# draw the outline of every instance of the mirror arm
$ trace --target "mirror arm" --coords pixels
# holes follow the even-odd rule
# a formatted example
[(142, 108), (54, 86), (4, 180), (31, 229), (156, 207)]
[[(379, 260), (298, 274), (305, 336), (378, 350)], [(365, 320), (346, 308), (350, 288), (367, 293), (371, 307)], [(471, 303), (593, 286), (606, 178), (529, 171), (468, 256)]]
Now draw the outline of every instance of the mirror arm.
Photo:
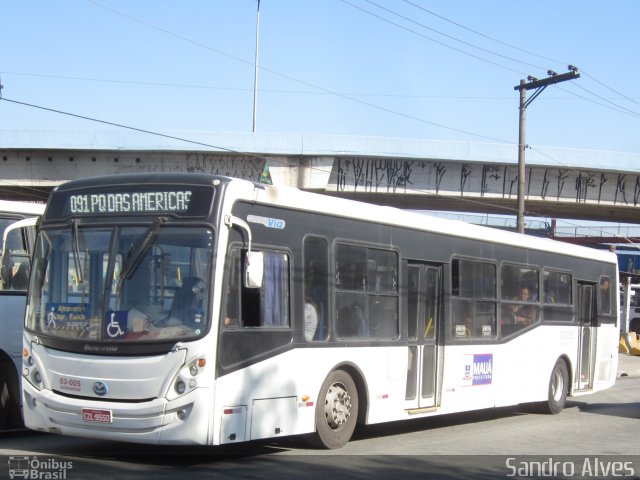
[(231, 228), (235, 225), (237, 225), (246, 232), (248, 237), (248, 253), (251, 254), (252, 240), (252, 233), (250, 228), (248, 224), (242, 219), (229, 214), (224, 216), (224, 224)]
[(247, 232), (248, 240), (248, 250), (246, 254), (246, 263), (244, 275), (244, 284), (246, 288), (261, 288), (262, 285), (264, 265), (263, 252), (252, 252), (251, 248), (252, 244), (252, 236), (250, 227), (245, 221), (237, 217), (230, 215), (225, 215), (224, 220), (225, 225), (229, 227), (237, 226)]

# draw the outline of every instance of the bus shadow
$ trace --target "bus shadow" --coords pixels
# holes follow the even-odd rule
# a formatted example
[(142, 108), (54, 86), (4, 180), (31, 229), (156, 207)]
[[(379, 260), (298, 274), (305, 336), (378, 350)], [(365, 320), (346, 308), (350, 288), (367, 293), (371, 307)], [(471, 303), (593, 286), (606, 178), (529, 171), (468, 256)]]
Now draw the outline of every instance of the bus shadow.
[(453, 426), (479, 423), (491, 421), (502, 418), (514, 417), (528, 414), (525, 408), (518, 406), (511, 406), (457, 413), (447, 414), (424, 418), (398, 421), (372, 425), (359, 426), (353, 436), (353, 440), (361, 440), (406, 434), (422, 431), (426, 431)]
[[(328, 456), (351, 457), (318, 449), (302, 435), (219, 446), (148, 445), (142, 444), (93, 440), (60, 436), (24, 430), (0, 436), (0, 449), (9, 447), (15, 451), (31, 451), (36, 443), (40, 446), (40, 454), (65, 457), (86, 465), (95, 460), (116, 462), (112, 467), (130, 468), (134, 465), (173, 469), (178, 468), (200, 469), (209, 468), (225, 470), (234, 468), (241, 464), (248, 468), (250, 464), (266, 462), (270, 458), (275, 462), (274, 454), (288, 453), (284, 456), (277, 455), (278, 463), (285, 462), (295, 470), (293, 458), (304, 456), (306, 460), (300, 464), (308, 463), (310, 457), (327, 460)], [(424, 418), (398, 421), (358, 427), (353, 436), (353, 441), (390, 437), (424, 431), (431, 431), (454, 426), (461, 426), (536, 414), (530, 405), (520, 405), (448, 414)], [(577, 409), (582, 412), (633, 418), (640, 418), (640, 402), (623, 404), (604, 403), (592, 404), (568, 399), (565, 409)], [(394, 463), (402, 456), (381, 457), (378, 467), (383, 469)], [(421, 457), (420, 461), (432, 462), (433, 458)]]
[[(421, 479), (457, 480), (461, 478), (473, 478), (479, 480), (492, 480), (501, 476), (506, 472), (503, 458), (492, 456), (418, 455), (348, 455), (322, 450), (294, 453), (305, 445), (305, 437), (297, 436), (218, 447), (150, 445), (91, 440), (27, 431), (0, 438), (0, 450), (10, 445), (13, 452), (24, 450), (24, 454), (50, 464), (53, 459), (59, 464), (68, 463), (74, 478), (147, 480), (151, 478), (229, 479), (250, 478), (324, 480), (332, 478), (361, 480), (367, 478)], [(411, 426), (389, 425), (384, 428), (365, 428), (354, 438), (363, 438), (367, 435), (393, 435), (414, 430), (436, 428), (441, 425), (428, 425), (423, 419), (410, 421)], [(451, 415), (448, 422), (442, 422), (441, 426), (465, 423), (518, 414), (518, 412), (501, 411), (489, 416), (487, 411), (466, 420), (459, 414)], [(272, 455), (294, 450), (293, 455)]]
[(581, 412), (596, 414), (601, 415), (613, 416), (630, 419), (640, 419), (640, 402), (632, 402), (630, 403), (594, 403), (581, 405), (579, 408)]
[(0, 432), (0, 451), (10, 451), (15, 455), (35, 452), (39, 455), (50, 455), (82, 460), (94, 459), (123, 461), (130, 463), (166, 465), (188, 465), (244, 457), (259, 456), (293, 448), (292, 446), (280, 447), (266, 441), (255, 441), (230, 445), (216, 446), (151, 445), (134, 443), (90, 439), (68, 436), (62, 436), (24, 429)]

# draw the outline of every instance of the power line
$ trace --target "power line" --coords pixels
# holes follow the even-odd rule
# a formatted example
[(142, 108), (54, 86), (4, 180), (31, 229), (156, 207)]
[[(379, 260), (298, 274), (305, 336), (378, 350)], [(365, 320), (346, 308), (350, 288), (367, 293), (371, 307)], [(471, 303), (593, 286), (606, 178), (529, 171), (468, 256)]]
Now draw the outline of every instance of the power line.
[[(135, 127), (116, 122), (107, 121), (84, 115), (82, 115), (20, 101), (9, 99), (0, 95), (0, 101), (4, 101), (19, 105), (28, 107), (98, 123), (109, 125), (142, 133), (175, 140), (214, 149), (220, 151), (224, 151), (250, 157), (267, 162), (271, 160), (268, 156), (245, 152), (220, 146), (154, 131)], [(496, 210), (502, 210), (507, 214), (515, 214), (518, 209), (506, 206), (494, 204), (486, 201), (462, 197), (455, 195), (446, 195), (439, 193), (430, 192), (424, 189), (409, 188), (406, 190), (418, 194), (422, 194), (428, 197), (448, 198)], [(43, 191), (33, 187), (27, 187), (16, 184), (16, 186), (39, 193), (41, 194), (32, 196), (41, 200)], [(545, 218), (549, 217), (532, 210), (526, 210), (525, 214), (530, 217)], [(292, 162), (280, 159), (280, 161), (291, 166), (299, 166)], [(325, 173), (324, 170), (316, 167), (306, 167), (312, 170), (317, 170)], [(539, 153), (557, 162), (554, 158), (539, 151)], [(571, 225), (571, 223), (563, 220), (558, 220), (560, 221)], [(356, 179), (356, 176), (351, 176), (352, 181)]]
[(86, 116), (63, 111), (56, 109), (10, 99), (3, 97), (0, 100), (16, 104), (64, 115), (80, 119), (108, 125), (143, 133), (157, 136), (180, 141), (209, 148), (236, 153), (243, 153), (234, 150), (219, 146), (187, 139), (175, 136), (140, 128), (125, 125), (120, 123), (108, 121)]
[(427, 13), (443, 20), (465, 30), (502, 45), (513, 49), (542, 59), (551, 61), (560, 64), (565, 65), (570, 62), (565, 62), (541, 55), (535, 53), (502, 41), (478, 31), (465, 26), (449, 19), (408, 0), (401, 0)]
[[(498, 53), (481, 47), (465, 41), (430, 27), (383, 6), (371, 0), (363, 0), (385, 11), (425, 29), (432, 31), (445, 37), (470, 47), (501, 58), (518, 63), (542, 70), (546, 70), (546, 67), (528, 63), (521, 60)], [(356, 6), (345, 0), (341, 0), (345, 3)]]
[[(622, 107), (617, 108), (617, 104), (610, 102), (611, 106), (597, 101), (591, 98), (588, 98), (571, 91), (563, 88), (556, 85), (555, 88), (575, 97), (580, 99), (617, 112), (636, 117), (640, 115), (637, 113)], [(581, 87), (584, 91), (585, 90), (590, 93), (589, 91)], [(603, 100), (607, 100), (603, 98)]]
[(636, 104), (640, 105), (640, 102), (639, 102), (635, 99), (627, 96), (623, 94), (609, 86), (605, 84), (593, 76), (587, 73), (583, 70), (581, 70), (581, 73), (590, 78), (602, 86), (606, 88), (620, 96)]
[(637, 117), (640, 116), (640, 113), (631, 110), (621, 106), (595, 93), (591, 91), (580, 85), (575, 84), (575, 86), (596, 97), (608, 103), (617, 108), (624, 113), (627, 113)]
[[(67, 80), (131, 85), (194, 89), (223, 90), (227, 91), (250, 92), (251, 88), (232, 87), (215, 85), (203, 85), (165, 82), (155, 82), (131, 80), (73, 76), (27, 72), (5, 71), (1, 73), (8, 75)], [(360, 97), (398, 98), (421, 99), (469, 100), (513, 101), (513, 96), (446, 95), (430, 95), (390, 93), (360, 92), (336, 92), (342, 95)], [(261, 92), (279, 94), (316, 95), (334, 95), (333, 93), (313, 90), (262, 89)], [(623, 113), (628, 113), (632, 115), (639, 115), (632, 111), (624, 112), (624, 107), (614, 108), (562, 88), (556, 87), (560, 90), (578, 99), (586, 101)], [(543, 100), (571, 100), (567, 97), (561, 97), (545, 96)], [(605, 101), (616, 105), (613, 101), (619, 98), (599, 97)], [(637, 103), (635, 99), (626, 97), (620, 97)]]
[[(2, 73), (10, 75), (67, 80), (91, 82), (120, 84), (142, 86), (150, 86), (191, 89), (225, 90), (232, 91), (249, 92), (253, 89), (248, 88), (208, 85), (187, 84), (181, 83), (157, 82), (116, 79), (110, 79), (91, 77), (86, 77), (9, 71), (3, 71)], [(513, 97), (484, 96), (442, 95), (426, 95), (383, 93), (349, 92), (335, 92), (341, 95), (360, 97), (405, 98), (477, 100), (499, 100), (512, 101)], [(328, 92), (313, 90), (294, 90), (272, 89), (261, 89), (261, 92), (267, 93), (286, 94), (315, 95), (333, 95), (333, 92)], [(558, 97), (554, 99), (562, 99)]]
[[(443, 20), (465, 30), (497, 43), (527, 54), (559, 64), (567, 65), (571, 62), (562, 61), (541, 55), (518, 47), (495, 38), (451, 20), (417, 4), (409, 0), (401, 0), (427, 13)], [(581, 69), (581, 73), (594, 81), (603, 87), (611, 91), (617, 95), (633, 103), (640, 105), (639, 101), (622, 93), (606, 84), (587, 72)], [(608, 100), (579, 86), (589, 93), (605, 101), (609, 102)], [(579, 96), (577, 98), (582, 98), (588, 101), (590, 100)], [(594, 102), (598, 105), (603, 106), (607, 106)], [(617, 105), (621, 109), (628, 110)], [(635, 115), (637, 113), (628, 111)]]
[[(259, 69), (293, 82), (310, 87), (318, 92), (334, 96), (372, 108), (422, 123), (480, 138), (507, 143), (511, 142), (449, 126), (427, 120), (368, 102), (354, 97), (363, 95), (353, 95), (336, 92), (265, 67), (260, 65)], [(245, 60), (184, 36), (142, 20), (109, 7), (105, 6), (94, 0), (86, 0), (87, 2), (138, 23), (197, 46), (222, 55), (247, 65), (254, 66), (253, 62)], [(374, 14), (345, 0), (341, 1), (367, 13), (415, 34), (474, 58), (517, 73), (524, 74), (518, 71), (456, 48), (426, 36)], [(583, 98), (577, 94), (576, 98)], [(600, 105), (597, 101), (593, 103)]]
[[(267, 156), (248, 152), (244, 152), (208, 143), (202, 142), (141, 128), (131, 126), (121, 123), (104, 120), (43, 106), (11, 99), (4, 97), (0, 97), (0, 101), (4, 101), (18, 105), (24, 106), (84, 120), (112, 126), (150, 135), (166, 138), (213, 149), (220, 151), (224, 151), (250, 157), (267, 162), (271, 159)], [(481, 205), (495, 209), (501, 209), (510, 212), (514, 211), (512, 208), (494, 204), (484, 201), (458, 197), (460, 196), (450, 195), (435, 194), (422, 189), (417, 189), (409, 188), (408, 190), (416, 193), (420, 193), (429, 196), (437, 196), (441, 198), (449, 198), (466, 201), (475, 204)], [(292, 166), (300, 166), (291, 162), (284, 160), (279, 160)], [(317, 170), (325, 173), (323, 169), (312, 167), (307, 167), (313, 170)], [(357, 178), (353, 175), (350, 179), (354, 180)]]
[(420, 33), (416, 31), (397, 23), (354, 4), (347, 0), (340, 0), (343, 2), (361, 11), (399, 28), (414, 34), (437, 44), (458, 52), (484, 62), (522, 75), (526, 75), (526, 73), (522, 72), (498, 63), (468, 52)]
[[(401, 117), (448, 130), (479, 138), (506, 143), (513, 143), (495, 137), (479, 134), (428, 120), (412, 115), (404, 113), (347, 95), (339, 93), (304, 80), (299, 79), (260, 65), (259, 69), (288, 80), (332, 95), (341, 98), (375, 109)], [(88, 2), (139, 23), (198, 46), (233, 59), (245, 64), (253, 66), (253, 63), (204, 44), (167, 30), (105, 6), (93, 0), (85, 0)]]

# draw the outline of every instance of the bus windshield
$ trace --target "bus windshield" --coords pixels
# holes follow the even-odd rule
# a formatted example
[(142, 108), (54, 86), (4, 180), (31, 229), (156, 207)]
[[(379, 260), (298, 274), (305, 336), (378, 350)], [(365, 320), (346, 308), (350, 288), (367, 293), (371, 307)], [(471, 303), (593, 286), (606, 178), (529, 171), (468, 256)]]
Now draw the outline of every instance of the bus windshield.
[(83, 227), (74, 222), (68, 228), (41, 230), (34, 254), (32, 280), (26, 326), (31, 331), (47, 336), (98, 342), (149, 342), (171, 339), (179, 340), (198, 337), (205, 333), (207, 326), (209, 298), (213, 244), (213, 230), (201, 227), (178, 227), (164, 226), (164, 219), (160, 218), (150, 226)]

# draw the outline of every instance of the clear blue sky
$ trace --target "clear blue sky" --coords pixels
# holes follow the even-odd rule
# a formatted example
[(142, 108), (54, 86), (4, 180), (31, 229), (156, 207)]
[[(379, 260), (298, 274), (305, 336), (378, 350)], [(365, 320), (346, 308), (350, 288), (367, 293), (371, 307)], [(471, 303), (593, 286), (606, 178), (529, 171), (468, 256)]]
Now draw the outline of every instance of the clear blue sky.
[[(513, 87), (529, 74), (544, 79), (549, 68), (563, 74), (569, 62), (583, 71), (582, 78), (547, 88), (527, 109), (527, 143), (539, 147), (550, 146), (640, 152), (640, 96), (637, 92), (640, 4), (637, 0), (541, 0), (529, 3), (498, 0), (261, 0), (257, 131), (267, 133), (316, 133), (518, 143), (518, 93)], [(257, 0), (134, 0), (16, 0), (2, 2), (0, 73), (5, 98), (151, 130), (178, 131), (251, 132), (252, 122), (256, 17)], [(115, 128), (1, 101), (0, 129), (84, 129), (111, 130)]]

